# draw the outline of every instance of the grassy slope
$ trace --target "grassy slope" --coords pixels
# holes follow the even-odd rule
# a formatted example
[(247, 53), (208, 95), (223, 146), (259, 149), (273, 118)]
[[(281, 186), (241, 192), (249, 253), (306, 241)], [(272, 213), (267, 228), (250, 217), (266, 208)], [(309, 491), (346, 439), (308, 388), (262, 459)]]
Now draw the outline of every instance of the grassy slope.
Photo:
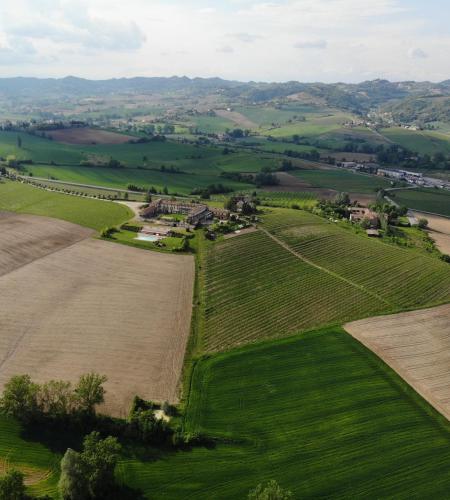
[(294, 492), (296, 498), (443, 498), (447, 496), (450, 480), (447, 472), (450, 465), (450, 440), (449, 425), (399, 379), (396, 375), (371, 353), (338, 328), (312, 332), (290, 340), (223, 354), (200, 361), (196, 367), (187, 418), (187, 429), (234, 440), (234, 444), (219, 444), (213, 449), (200, 448), (161, 456), (159, 460), (147, 464), (133, 460), (122, 463), (120, 473), (132, 486), (142, 488), (149, 497), (170, 499), (189, 498), (244, 498), (247, 491), (260, 482), (273, 478)]
[(315, 326), (348, 320), (358, 317), (378, 313), (386, 309), (386, 304), (340, 280), (300, 260), (262, 233), (258, 232), (233, 238), (211, 247), (204, 267), (206, 286), (202, 296), (205, 306), (205, 322), (203, 346), (208, 351), (225, 350), (230, 347), (271, 337), (277, 337)]
[(379, 188), (386, 188), (390, 186), (389, 181), (373, 176), (353, 173), (345, 170), (339, 169), (320, 170), (317, 169), (313, 170), (304, 170), (289, 172), (303, 181), (310, 183), (313, 187), (322, 188), (334, 189), (338, 191), (364, 193), (373, 193)]
[(381, 131), (383, 135), (392, 141), (412, 151), (423, 154), (433, 154), (439, 152), (450, 153), (450, 137), (444, 134), (432, 131), (416, 131), (399, 128), (389, 128)]
[(112, 202), (101, 201), (54, 193), (16, 182), (0, 182), (0, 210), (39, 215), (57, 218), (85, 226), (99, 231), (107, 227), (120, 224), (130, 219), (133, 215), (129, 208)]
[(431, 189), (421, 189), (419, 190), (408, 190), (391, 192), (389, 196), (393, 198), (397, 203), (417, 210), (421, 210), (450, 216), (450, 191)]
[(126, 168), (118, 169), (86, 167), (35, 166), (27, 167), (27, 171), (32, 172), (34, 176), (46, 178), (50, 176), (59, 180), (121, 189), (125, 189), (129, 184), (133, 184), (146, 188), (152, 186), (158, 189), (163, 189), (166, 185), (171, 193), (188, 194), (196, 187), (207, 187), (208, 185), (221, 183), (235, 190), (248, 189), (253, 185), (243, 183), (235, 182), (212, 175), (190, 174), (173, 174), (147, 170), (141, 170)]
[(305, 212), (272, 208), (263, 219), (263, 226), (278, 238), (318, 267), (300, 259), (261, 232), (241, 236), (227, 240), (211, 247), (203, 269), (205, 276), (205, 288), (202, 301), (205, 305), (205, 324), (202, 347), (208, 351), (226, 350), (231, 347), (263, 339), (284, 336), (300, 330), (386, 312), (441, 303), (450, 300), (450, 269), (447, 264), (413, 249), (405, 249), (370, 239)]
[(269, 231), (285, 242), (293, 249), (317, 265), (322, 266), (384, 299), (395, 309), (417, 307), (441, 303), (450, 300), (450, 267), (434, 257), (426, 257), (414, 249), (405, 249), (367, 238), (365, 234), (359, 235), (328, 222), (321, 218), (304, 212), (283, 210), (277, 209), (265, 217), (264, 224)]

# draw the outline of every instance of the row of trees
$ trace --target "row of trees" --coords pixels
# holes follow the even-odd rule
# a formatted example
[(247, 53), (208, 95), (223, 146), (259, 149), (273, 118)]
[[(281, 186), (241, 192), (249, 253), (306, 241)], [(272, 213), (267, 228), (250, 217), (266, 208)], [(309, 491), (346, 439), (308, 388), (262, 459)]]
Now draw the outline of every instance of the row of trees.
[(38, 384), (32, 381), (29, 375), (21, 375), (13, 376), (5, 385), (2, 397), (0, 401), (0, 408), (4, 414), (14, 417), (26, 424), (42, 419), (43, 417), (57, 420), (76, 415), (95, 415), (95, 408), (104, 401), (105, 390), (103, 385), (107, 378), (95, 373), (88, 373), (80, 377), (78, 383), (73, 387), (69, 381), (53, 380), (43, 384)]

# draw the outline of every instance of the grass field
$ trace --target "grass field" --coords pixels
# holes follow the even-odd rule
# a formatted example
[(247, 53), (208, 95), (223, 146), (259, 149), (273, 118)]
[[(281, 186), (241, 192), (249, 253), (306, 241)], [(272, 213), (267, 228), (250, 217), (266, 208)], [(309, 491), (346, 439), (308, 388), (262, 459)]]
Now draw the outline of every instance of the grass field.
[(390, 197), (399, 204), (406, 206), (409, 208), (450, 216), (450, 191), (433, 189), (421, 189), (411, 190), (397, 191), (389, 193)]
[(173, 174), (150, 170), (123, 168), (119, 169), (98, 167), (82, 167), (40, 166), (27, 166), (27, 171), (32, 173), (34, 177), (53, 178), (62, 181), (101, 186), (122, 189), (126, 189), (130, 183), (146, 189), (152, 186), (161, 191), (166, 185), (171, 193), (188, 194), (195, 188), (204, 188), (212, 184), (221, 183), (232, 189), (249, 189), (252, 185), (224, 179), (214, 175), (202, 174)]
[(5, 181), (0, 183), (0, 210), (39, 215), (57, 218), (85, 226), (100, 231), (104, 228), (120, 224), (130, 219), (133, 215), (132, 211), (126, 207), (112, 202), (101, 201), (54, 193), (17, 182)]
[(342, 169), (330, 169), (324, 170), (315, 169), (311, 170), (297, 170), (290, 173), (303, 181), (310, 183), (312, 187), (333, 189), (337, 191), (345, 192), (368, 193), (375, 193), (376, 189), (390, 187), (390, 182), (385, 179), (373, 176), (353, 173)]
[[(443, 419), (380, 360), (339, 328), (329, 328), (282, 341), (213, 356), (199, 361), (195, 369), (191, 395), (184, 424), (188, 432), (198, 432), (218, 438), (216, 445), (177, 452), (147, 450), (143, 459), (144, 450), (125, 449), (117, 471), (118, 480), (142, 491), (147, 498), (163, 499), (196, 498), (242, 498), (258, 483), (272, 478), (293, 491), (296, 498), (445, 498), (449, 490), (450, 444), (450, 425)], [(11, 463), (51, 471), (59, 457), (40, 444), (24, 440), (16, 423), (0, 418), (0, 450), (9, 455)], [(34, 486), (34, 492), (55, 494), (56, 474)]]
[(450, 137), (445, 134), (433, 131), (417, 131), (393, 127), (379, 131), (390, 140), (414, 152), (422, 154), (429, 154), (431, 155), (440, 152), (447, 154), (450, 153)]
[[(163, 455), (148, 464), (131, 459), (121, 464), (120, 474), (130, 485), (141, 488), (149, 497), (171, 499), (186, 498), (244, 498), (248, 490), (260, 482), (273, 478), (283, 486), (292, 490), (296, 498), (446, 498), (450, 482), (447, 472), (450, 465), (450, 440), (449, 425), (377, 358), (337, 327), (327, 330), (308, 333), (294, 339), (219, 355), (200, 361), (196, 367), (186, 421), (187, 430), (227, 439), (229, 444), (219, 442), (214, 449), (198, 448), (188, 452)], [(174, 470), (179, 480), (173, 480)]]

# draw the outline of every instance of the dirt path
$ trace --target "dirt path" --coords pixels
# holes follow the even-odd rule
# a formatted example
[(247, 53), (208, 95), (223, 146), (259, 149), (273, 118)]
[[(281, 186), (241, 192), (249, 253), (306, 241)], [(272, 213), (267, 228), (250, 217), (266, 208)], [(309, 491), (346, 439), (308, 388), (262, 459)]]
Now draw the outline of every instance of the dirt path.
[(332, 271), (315, 263), (304, 256), (300, 253), (294, 250), (286, 243), (279, 239), (264, 228), (258, 228), (263, 232), (279, 245), (281, 246), (299, 259), (312, 266), (350, 285), (369, 295), (388, 306), (393, 308), (393, 305), (377, 294), (354, 282), (344, 277), (339, 274)]
[(434, 308), (366, 319), (349, 323), (344, 326), (347, 332), (375, 353), (392, 368), (426, 400), (448, 419), (450, 419), (450, 304)]
[(125, 206), (131, 209), (135, 215), (134, 219), (136, 219), (140, 217), (140, 207), (141, 207), (146, 203), (142, 202), (138, 202), (122, 201), (114, 201), (117, 203)]

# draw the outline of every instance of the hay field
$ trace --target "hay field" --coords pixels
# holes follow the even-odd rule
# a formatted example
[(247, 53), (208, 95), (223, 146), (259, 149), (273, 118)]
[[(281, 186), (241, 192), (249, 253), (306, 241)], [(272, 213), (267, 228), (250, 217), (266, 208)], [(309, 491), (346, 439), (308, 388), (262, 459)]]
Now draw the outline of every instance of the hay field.
[(378, 355), (420, 394), (450, 421), (450, 304), (439, 307), (387, 316), (377, 317), (353, 322), (345, 325), (345, 329), (355, 338)]
[[(135, 394), (148, 399), (176, 401), (178, 380), (181, 370), (190, 326), (194, 273), (193, 257), (148, 252), (100, 240), (85, 239), (43, 256), (38, 243), (28, 243), (30, 254), (24, 257), (22, 267), (18, 267), (18, 262), (8, 260), (9, 242), (19, 238), (14, 232), (23, 233), (23, 225), (18, 225), (18, 230), (11, 226), (7, 238), (0, 239), (0, 259), (3, 274), (0, 278), (0, 295), (2, 299), (0, 318), (0, 386), (14, 374), (27, 373), (40, 382), (55, 378), (75, 381), (81, 374), (93, 370), (108, 376), (106, 400), (102, 412), (124, 417)], [(33, 247), (36, 247), (36, 260), (30, 262)], [(52, 232), (42, 230), (43, 239)], [(30, 225), (34, 224), (36, 218), (30, 218)]]
[(96, 144), (106, 145), (109, 144), (123, 144), (128, 142), (134, 137), (105, 130), (86, 128), (71, 128), (69, 129), (52, 130), (46, 134), (53, 139), (53, 140), (67, 144), (83, 145)]

